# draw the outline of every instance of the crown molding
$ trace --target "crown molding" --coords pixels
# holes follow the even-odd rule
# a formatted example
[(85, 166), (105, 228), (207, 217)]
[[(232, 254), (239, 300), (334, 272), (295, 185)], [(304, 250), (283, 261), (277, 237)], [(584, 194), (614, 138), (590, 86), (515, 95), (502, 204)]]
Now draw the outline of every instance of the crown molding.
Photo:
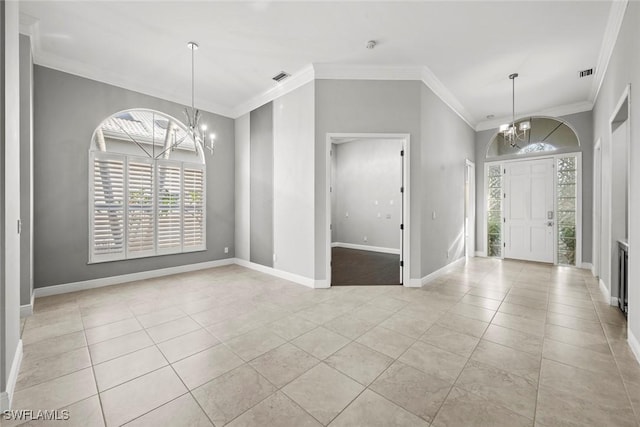
[(19, 17), (19, 33), (25, 35), (29, 36), (30, 39), (32, 55), (35, 55), (36, 52), (41, 52), (40, 35), (40, 29), (39, 20), (36, 18), (26, 14), (20, 12)]
[[(520, 118), (534, 116), (541, 116), (560, 117), (568, 115), (592, 110), (594, 104), (589, 101), (582, 101), (580, 102), (534, 111), (519, 115)], [(495, 119), (479, 122), (475, 127), (476, 132), (498, 128), (502, 124), (511, 122), (512, 118), (511, 116), (505, 116)]]
[(237, 118), (263, 105), (291, 92), (296, 89), (314, 80), (315, 76), (314, 67), (310, 65), (295, 73), (281, 83), (277, 83), (266, 91), (244, 102), (232, 109), (230, 117)]
[(474, 130), (476, 124), (471, 115), (464, 107), (461, 102), (457, 99), (435, 75), (428, 67), (424, 66), (421, 73), (421, 81), (428, 87), (453, 111), (470, 127)]
[(628, 0), (614, 0), (611, 5), (603, 39), (596, 66), (595, 74), (589, 94), (589, 100), (593, 103), (596, 99), (602, 86), (607, 69), (621, 28), (628, 3)]
[[(177, 103), (186, 106), (191, 105), (191, 100), (188, 93), (178, 93), (170, 91), (148, 84), (142, 84), (138, 81), (129, 78), (125, 75), (120, 73), (111, 73), (99, 68), (90, 66), (81, 62), (68, 59), (39, 50), (34, 50), (34, 64), (50, 68), (81, 77), (133, 91), (157, 98)], [(195, 107), (204, 111), (228, 117), (233, 117), (233, 110), (223, 105), (206, 101), (204, 102), (198, 102)]]

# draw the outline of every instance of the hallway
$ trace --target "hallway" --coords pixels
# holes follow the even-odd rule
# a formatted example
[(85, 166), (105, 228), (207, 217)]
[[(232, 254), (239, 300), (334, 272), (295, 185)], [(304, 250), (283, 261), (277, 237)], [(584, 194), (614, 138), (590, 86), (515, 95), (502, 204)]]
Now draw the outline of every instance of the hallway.
[(237, 266), (226, 267), (38, 299), (35, 312), (23, 325), (24, 359), (16, 390), (14, 409), (69, 409), (70, 425), (86, 426), (117, 425), (219, 425), (248, 426), (355, 425), (460, 426), (469, 424), (499, 426), (637, 426), (640, 419), (640, 369), (625, 341), (626, 323), (620, 312), (603, 301), (598, 286), (588, 271), (509, 261), (476, 258), (419, 290), (396, 286), (360, 286), (313, 290)]

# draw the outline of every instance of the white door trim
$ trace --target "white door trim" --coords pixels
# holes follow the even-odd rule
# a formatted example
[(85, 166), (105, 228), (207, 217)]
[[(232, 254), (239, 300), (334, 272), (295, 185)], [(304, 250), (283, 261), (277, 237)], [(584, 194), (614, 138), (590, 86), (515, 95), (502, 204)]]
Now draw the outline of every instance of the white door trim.
[[(473, 161), (466, 159), (465, 162), (465, 184), (468, 192), (465, 196), (465, 253), (466, 257), (474, 257), (475, 253), (476, 241), (475, 237), (476, 233), (476, 206), (477, 202), (476, 198), (477, 194), (476, 190), (475, 165)], [(468, 228), (472, 229), (472, 234), (469, 234)], [(466, 210), (466, 209), (470, 209), (471, 215)], [(473, 247), (469, 247), (470, 240)], [(467, 224), (473, 224), (469, 227)]]
[[(577, 201), (576, 224), (576, 267), (582, 266), (582, 216), (583, 210), (582, 203), (583, 199), (582, 194), (582, 175), (583, 171), (582, 164), (582, 152), (566, 152), (568, 153), (552, 154), (547, 156), (531, 157), (519, 159), (499, 160), (489, 162), (485, 162), (484, 175), (484, 183), (485, 191), (483, 203), (483, 209), (481, 213), (483, 224), (483, 235), (485, 247), (488, 239), (487, 232), (486, 216), (488, 189), (488, 181), (487, 176), (489, 167), (499, 165), (502, 167), (506, 164), (522, 161), (538, 159), (551, 158), (557, 163), (558, 158), (574, 156), (577, 158), (578, 175), (577, 180)], [(557, 214), (554, 220), (554, 260), (553, 264), (557, 266)], [(554, 212), (557, 212), (557, 199), (555, 193), (557, 181), (557, 173), (554, 172)], [(505, 232), (505, 226), (503, 221), (502, 226), (502, 237), (504, 240)], [(503, 184), (503, 192), (504, 190), (504, 182)], [(502, 255), (501, 259), (505, 258)]]
[[(601, 267), (601, 259), (602, 233), (601, 229), (602, 215), (602, 145), (601, 138), (598, 138), (594, 145), (593, 159), (593, 208), (592, 219), (593, 223), (592, 238), (592, 274), (596, 277), (600, 277)], [(596, 222), (596, 216), (598, 219)]]
[(325, 143), (325, 202), (326, 210), (325, 233), (326, 275), (327, 285), (331, 287), (331, 195), (330, 191), (331, 181), (331, 147), (335, 139), (343, 138), (366, 139), (395, 139), (403, 141), (404, 156), (402, 157), (403, 167), (403, 183), (404, 189), (402, 209), (402, 221), (404, 229), (402, 243), (402, 249), (401, 260), (403, 261), (402, 274), (402, 282), (403, 286), (411, 286), (410, 273), (410, 200), (410, 134), (406, 133), (327, 133)]

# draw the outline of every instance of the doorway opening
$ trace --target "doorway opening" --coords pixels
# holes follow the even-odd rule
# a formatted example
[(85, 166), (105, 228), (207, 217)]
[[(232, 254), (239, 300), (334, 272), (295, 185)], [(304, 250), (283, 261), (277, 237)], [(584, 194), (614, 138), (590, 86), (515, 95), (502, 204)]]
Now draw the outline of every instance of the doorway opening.
[(631, 89), (627, 86), (613, 112), (610, 119), (610, 141), (609, 146), (603, 146), (602, 165), (602, 191), (601, 202), (602, 208), (600, 216), (601, 237), (600, 242), (602, 255), (600, 259), (601, 277), (610, 294), (612, 305), (618, 305), (625, 313), (627, 302), (626, 287), (623, 282), (626, 282), (626, 263), (621, 263), (621, 256), (628, 248), (629, 226), (629, 204), (630, 194), (629, 175), (630, 171), (629, 156), (630, 147), (629, 94)]
[(327, 217), (328, 225), (327, 254), (327, 277), (329, 285), (395, 285), (408, 284), (408, 176), (408, 148), (409, 136), (404, 134), (327, 134)]

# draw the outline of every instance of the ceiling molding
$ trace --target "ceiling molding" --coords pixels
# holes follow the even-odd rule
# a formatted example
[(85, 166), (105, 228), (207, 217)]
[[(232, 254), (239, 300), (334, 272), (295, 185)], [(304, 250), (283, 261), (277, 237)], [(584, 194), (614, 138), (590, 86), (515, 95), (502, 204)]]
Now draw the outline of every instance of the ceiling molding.
[(27, 35), (30, 39), (32, 55), (36, 55), (34, 54), (41, 51), (40, 36), (40, 27), (38, 19), (29, 15), (20, 12), (19, 17), (19, 30), (20, 34)]
[(606, 26), (604, 35), (597, 62), (595, 75), (593, 80), (588, 99), (593, 103), (596, 99), (602, 86), (607, 69), (621, 28), (628, 3), (628, 0), (614, 0), (612, 3)]
[(466, 110), (462, 104), (444, 85), (426, 65), (421, 71), (421, 81), (428, 87), (452, 110), (469, 126), (473, 129), (475, 128), (476, 124), (471, 115)]
[(300, 71), (295, 73), (285, 80), (280, 83), (274, 83), (274, 86), (262, 93), (244, 102), (232, 109), (230, 118), (237, 118), (263, 105), (289, 93), (298, 88), (314, 80), (315, 73), (312, 65), (308, 65)]
[[(71, 60), (39, 50), (34, 50), (34, 64), (42, 66), (103, 83), (173, 102), (186, 106), (191, 105), (190, 92), (178, 93), (147, 84), (142, 84), (138, 81), (133, 80), (120, 73), (110, 73), (102, 69), (90, 66), (85, 63)], [(198, 101), (194, 107), (204, 111), (228, 117), (232, 117), (233, 113), (233, 109), (215, 103)]]
[[(559, 106), (541, 110), (530, 112), (526, 114), (520, 114), (519, 117), (521, 118), (533, 116), (538, 116), (561, 117), (568, 115), (592, 110), (594, 104), (589, 101), (583, 101), (575, 103)], [(476, 132), (498, 128), (502, 124), (512, 122), (512, 116), (506, 116), (499, 118), (479, 122), (475, 127)]]

